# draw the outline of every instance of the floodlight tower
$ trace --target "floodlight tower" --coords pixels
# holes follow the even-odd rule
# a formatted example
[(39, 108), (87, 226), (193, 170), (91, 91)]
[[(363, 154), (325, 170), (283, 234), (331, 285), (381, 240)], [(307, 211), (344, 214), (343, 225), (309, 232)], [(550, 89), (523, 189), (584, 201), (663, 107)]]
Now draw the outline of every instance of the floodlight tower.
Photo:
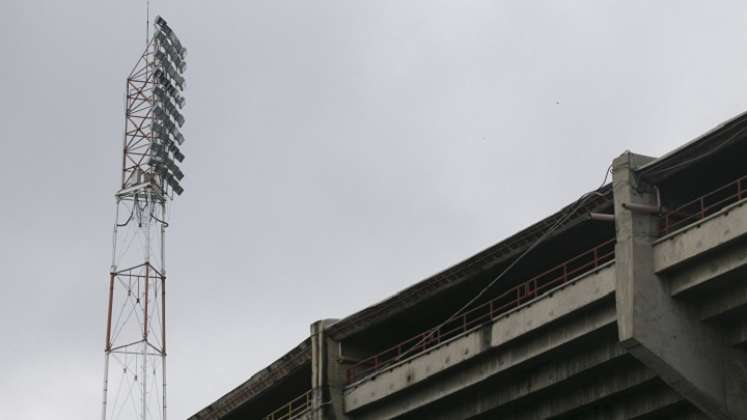
[(107, 310), (102, 412), (102, 420), (166, 419), (166, 333), (165, 290), (166, 286), (165, 239), (170, 202), (184, 190), (178, 182), (185, 176), (176, 164), (185, 158), (179, 148), (185, 140), (179, 130), (185, 122), (180, 110), (184, 107), (183, 91), (186, 50), (163, 18), (157, 17), (146, 47), (127, 79), (125, 127), (120, 189), (115, 194), (116, 208)]

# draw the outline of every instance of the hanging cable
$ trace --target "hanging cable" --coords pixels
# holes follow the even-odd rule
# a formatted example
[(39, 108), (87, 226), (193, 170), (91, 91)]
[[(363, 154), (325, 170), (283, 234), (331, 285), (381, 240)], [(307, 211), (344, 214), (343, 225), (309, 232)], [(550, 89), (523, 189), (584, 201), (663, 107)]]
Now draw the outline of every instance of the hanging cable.
[(131, 209), (130, 214), (126, 221), (125, 222), (121, 224), (117, 222), (116, 225), (118, 227), (122, 227), (127, 226), (132, 219), (134, 214), (134, 205)]
[(669, 166), (653, 170), (651, 172), (645, 173), (644, 177), (659, 176), (668, 172), (693, 163), (703, 159), (712, 155), (719, 151), (736, 140), (747, 131), (747, 127), (746, 127), (739, 130), (728, 138), (712, 149), (706, 152), (681, 162), (673, 164)]
[(164, 221), (160, 219), (156, 216), (155, 215), (152, 210), (151, 210), (150, 214), (152, 218), (160, 223), (165, 227), (167, 227), (169, 226), (168, 222)]
[(587, 193), (578, 198), (574, 203), (567, 207), (568, 210), (547, 230), (538, 239), (516, 258), (500, 273), (484, 287), (472, 298), (444, 321), (427, 331), (423, 338), (408, 349), (404, 351), (393, 360), (398, 361), (400, 360), (431, 338), (434, 333), (447, 324), (452, 321), (478, 300), (493, 286), (501, 279), (528, 254), (543, 242), (555, 231), (559, 228), (574, 214), (579, 210), (589, 197), (594, 196), (605, 196), (609, 194), (608, 190), (605, 194), (599, 191), (605, 187), (612, 166), (610, 165), (605, 173), (604, 179), (601, 185), (595, 190)]

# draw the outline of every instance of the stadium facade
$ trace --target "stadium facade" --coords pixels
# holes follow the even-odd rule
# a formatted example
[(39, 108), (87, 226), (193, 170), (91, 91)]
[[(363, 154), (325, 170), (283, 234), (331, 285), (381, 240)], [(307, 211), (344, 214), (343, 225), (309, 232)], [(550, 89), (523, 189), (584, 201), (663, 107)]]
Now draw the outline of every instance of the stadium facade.
[(747, 419), (747, 161), (747, 114), (742, 114), (659, 159), (625, 152), (611, 163), (612, 182), (585, 195), (550, 216), (466, 260), (365, 309), (338, 320), (323, 320), (312, 323), (310, 336), (266, 368), (190, 418), (194, 420), (387, 419)]

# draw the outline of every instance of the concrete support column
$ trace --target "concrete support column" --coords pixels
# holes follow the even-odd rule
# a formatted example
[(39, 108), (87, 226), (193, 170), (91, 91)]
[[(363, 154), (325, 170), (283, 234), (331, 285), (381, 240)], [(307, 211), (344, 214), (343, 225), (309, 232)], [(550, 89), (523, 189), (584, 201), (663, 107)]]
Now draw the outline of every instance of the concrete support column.
[(345, 379), (345, 371), (338, 358), (340, 344), (329, 337), (325, 330), (337, 320), (322, 320), (311, 324), (312, 376), (312, 420), (345, 420), (343, 390)]
[(655, 274), (652, 243), (657, 234), (657, 214), (634, 209), (635, 204), (653, 206), (657, 205), (656, 192), (652, 187), (643, 183), (637, 178), (634, 170), (652, 159), (627, 152), (613, 161), (613, 180), (615, 219), (617, 234), (616, 257), (616, 300), (619, 338), (623, 346), (635, 357), (655, 372), (672, 388), (713, 419), (747, 419), (747, 361), (742, 353), (730, 348), (719, 333), (699, 320), (697, 314), (685, 304), (674, 300), (669, 291), (668, 283)]

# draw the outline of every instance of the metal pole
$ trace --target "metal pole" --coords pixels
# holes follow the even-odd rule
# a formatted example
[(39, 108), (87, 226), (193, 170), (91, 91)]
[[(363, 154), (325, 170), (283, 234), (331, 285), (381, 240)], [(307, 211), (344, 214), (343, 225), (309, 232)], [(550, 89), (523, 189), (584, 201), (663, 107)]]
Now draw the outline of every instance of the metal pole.
[(144, 327), (142, 355), (142, 376), (141, 380), (142, 388), (142, 420), (147, 420), (147, 351), (148, 347), (147, 334), (147, 324), (148, 310), (147, 312), (149, 285), (149, 273), (151, 246), (151, 234), (153, 197), (151, 193), (147, 191), (145, 209), (146, 213), (144, 216), (145, 222), (143, 228), (145, 235), (145, 266), (146, 272), (144, 290), (144, 295), (145, 303), (143, 311), (143, 319)]
[(143, 375), (142, 379), (143, 389), (143, 420), (146, 420), (147, 410), (147, 362), (148, 354), (147, 356), (148, 346), (148, 318), (149, 314), (148, 310), (149, 302), (149, 272), (150, 264), (146, 262), (145, 269), (145, 285), (144, 289), (143, 328), (143, 360), (142, 364), (143, 368)]
[(166, 391), (166, 356), (165, 351), (162, 356), (162, 387), (163, 388), (162, 393), (162, 404), (163, 414), (162, 419), (165, 420), (167, 419), (167, 414)]
[(146, 420), (147, 412), (147, 342), (143, 339), (143, 343), (142, 356), (143, 357), (142, 364), (142, 376), (141, 380), (142, 386), (142, 419)]
[[(160, 244), (161, 264), (160, 271), (163, 276), (166, 276), (165, 247), (165, 243), (166, 237), (165, 235), (166, 231), (166, 227), (162, 222), (161, 227), (161, 239)], [(161, 204), (161, 220), (167, 223), (166, 206), (166, 197)]]
[(149, 310), (149, 284), (150, 264), (146, 263), (145, 268), (145, 277), (144, 300), (144, 306), (143, 329), (143, 339), (147, 344), (148, 338), (148, 322)]
[(112, 251), (111, 272), (116, 272), (116, 259), (117, 243), (117, 239), (119, 219), (119, 208), (121, 204), (121, 198), (117, 197), (116, 196), (115, 213), (115, 221), (113, 229), (112, 244), (113, 242)]
[(115, 222), (113, 227), (112, 244), (112, 256), (107, 313), (106, 341), (105, 344), (105, 363), (103, 385), (102, 408), (102, 420), (106, 420), (107, 412), (108, 382), (109, 370), (109, 362), (111, 346), (111, 328), (113, 301), (113, 296), (114, 280), (116, 268), (117, 237), (119, 218), (119, 208), (121, 204), (121, 199), (117, 196), (115, 208)]
[(107, 408), (108, 381), (109, 365), (109, 360), (110, 354), (108, 350), (105, 353), (105, 361), (104, 374), (103, 389), (102, 412), (102, 420), (106, 420)]
[[(121, 184), (121, 189), (125, 188), (126, 177), (125, 176), (127, 164), (128, 143), (127, 139), (129, 110), (130, 101), (129, 97), (130, 87), (130, 80), (129, 76), (126, 83), (125, 96), (125, 111), (124, 124), (123, 147), (122, 161)], [(117, 203), (119, 203), (119, 199), (117, 199)], [(115, 227), (116, 230), (116, 224)]]
[[(161, 341), (162, 347), (161, 351), (162, 355), (162, 396), (163, 420), (166, 420), (167, 416), (166, 383), (166, 306), (165, 291), (166, 273), (165, 254), (166, 226), (161, 223), (161, 276), (162, 274), (161, 283), (161, 335), (162, 333)], [(166, 200), (165, 197), (161, 204), (161, 220), (166, 221)]]
[(149, 36), (150, 30), (150, 0), (147, 0), (146, 3), (146, 46), (149, 41), (150, 35)]
[(114, 280), (115, 274), (110, 272), (109, 297), (108, 301), (107, 318), (106, 338), (105, 347), (105, 351), (108, 352), (111, 350), (111, 324), (112, 316), (113, 296)]

